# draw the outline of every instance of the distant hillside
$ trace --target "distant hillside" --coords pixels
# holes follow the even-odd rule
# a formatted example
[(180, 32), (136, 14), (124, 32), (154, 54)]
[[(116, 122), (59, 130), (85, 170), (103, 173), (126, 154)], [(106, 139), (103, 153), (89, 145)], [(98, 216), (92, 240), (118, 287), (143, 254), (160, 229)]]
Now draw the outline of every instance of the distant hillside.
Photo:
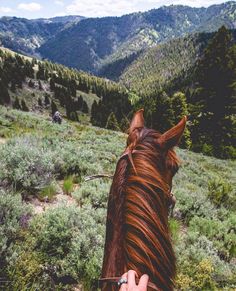
[(80, 21), (84, 17), (76, 16), (67, 16), (63, 17), (57, 17), (49, 19), (42, 19), (30, 20), (22, 18), (12, 17), (0, 17), (0, 44), (3, 46), (18, 52), (31, 55), (35, 55), (35, 50), (39, 47), (46, 41), (63, 29), (69, 26), (67, 25), (73, 23)]
[[(122, 84), (141, 95), (150, 95), (154, 90), (165, 89), (180, 89), (183, 84), (190, 78), (197, 60), (201, 57), (204, 50), (209, 42), (216, 33), (197, 33), (182, 38), (178, 38), (145, 50), (139, 54), (132, 55), (128, 58), (115, 62), (111, 63), (104, 67), (101, 72), (101, 76), (108, 77), (110, 74), (115, 81), (119, 80)], [(236, 30), (231, 31), (236, 42)]]
[(209, 8), (194, 8), (180, 5), (165, 6), (142, 13), (135, 13), (119, 17), (111, 17), (86, 19), (60, 32), (43, 44), (39, 49), (40, 54), (44, 57), (71, 67), (75, 67), (87, 71), (98, 73), (104, 66), (128, 57), (144, 49), (177, 37), (181, 37), (194, 32), (208, 32), (217, 30), (223, 24), (230, 28), (235, 28), (236, 14), (236, 2), (228, 2), (223, 4), (210, 6)]
[(149, 49), (147, 49), (138, 56), (136, 58), (131, 64), (123, 62), (123, 71), (119, 72), (116, 63), (111, 64), (104, 69), (104, 73), (107, 70), (116, 72), (117, 74), (121, 73), (121, 75), (116, 76), (115, 80), (119, 80), (123, 84), (142, 95), (148, 95), (156, 90), (170, 86), (174, 86), (175, 80), (188, 78), (192, 68), (197, 59), (201, 56), (202, 52), (211, 38), (212, 34), (207, 34), (196, 34), (168, 41), (167, 43), (161, 44)]
[[(90, 123), (90, 118), (91, 108), (94, 102), (101, 103), (103, 99), (108, 100), (114, 98), (113, 106), (116, 106), (116, 100), (125, 106), (126, 102), (122, 102), (123, 98), (127, 103), (129, 94), (127, 89), (120, 85), (109, 80), (96, 77), (80, 71), (70, 69), (60, 65), (23, 56), (8, 49), (0, 48), (0, 104), (8, 106), (25, 111), (32, 111), (50, 114), (58, 110), (69, 119), (86, 123)], [(116, 109), (119, 113), (120, 118), (125, 116), (129, 106), (122, 112), (120, 106)], [(108, 116), (112, 110), (112, 105), (106, 113), (102, 113), (106, 124)]]

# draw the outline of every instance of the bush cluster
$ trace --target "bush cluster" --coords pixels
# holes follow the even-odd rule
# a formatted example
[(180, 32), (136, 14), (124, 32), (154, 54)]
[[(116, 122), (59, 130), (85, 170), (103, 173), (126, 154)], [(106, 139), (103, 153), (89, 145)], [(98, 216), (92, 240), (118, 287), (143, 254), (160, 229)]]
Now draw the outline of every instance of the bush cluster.
[[(47, 288), (43, 290), (48, 290), (47, 284), (52, 287), (57, 285), (60, 291), (60, 286), (67, 286), (66, 290), (70, 290), (70, 285), (82, 282), (87, 286), (87, 290), (91, 290), (97, 283), (97, 278), (99, 277), (102, 263), (105, 225), (105, 209), (98, 209), (95, 213), (90, 206), (80, 208), (76, 205), (67, 206), (63, 204), (54, 209), (46, 211), (43, 215), (34, 217), (31, 222), (24, 242), (24, 246), (18, 249), (18, 256), (14, 264), (10, 265), (9, 272), (13, 286), (27, 286), (32, 289), (36, 286)], [(23, 274), (27, 274), (26, 278)]]

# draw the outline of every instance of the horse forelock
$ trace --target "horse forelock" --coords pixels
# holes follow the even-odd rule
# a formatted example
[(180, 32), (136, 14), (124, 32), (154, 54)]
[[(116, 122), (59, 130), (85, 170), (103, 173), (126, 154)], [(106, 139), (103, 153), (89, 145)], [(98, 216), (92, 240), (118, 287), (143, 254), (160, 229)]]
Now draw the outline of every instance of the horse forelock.
[(172, 290), (175, 273), (175, 257), (171, 243), (168, 227), (168, 211), (166, 201), (166, 193), (170, 187), (165, 179), (166, 170), (174, 173), (178, 167), (178, 160), (174, 151), (170, 150), (166, 152), (160, 149), (155, 141), (161, 136), (158, 132), (144, 128), (139, 131), (139, 136), (131, 149), (132, 153), (133, 164), (129, 162), (128, 158), (124, 157), (118, 162), (109, 197), (107, 227), (107, 234), (104, 258), (103, 271), (103, 276), (119, 276), (129, 269), (134, 269), (140, 276), (144, 273), (148, 274), (152, 282), (161, 290)]

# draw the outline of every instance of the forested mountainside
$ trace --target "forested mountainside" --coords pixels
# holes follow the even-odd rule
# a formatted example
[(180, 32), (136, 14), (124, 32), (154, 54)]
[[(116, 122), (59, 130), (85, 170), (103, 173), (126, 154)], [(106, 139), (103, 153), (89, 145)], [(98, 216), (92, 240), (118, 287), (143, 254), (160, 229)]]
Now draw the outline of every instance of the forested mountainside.
[(97, 110), (93, 106), (93, 112), (97, 116), (93, 118), (94, 124), (98, 120), (102, 126), (106, 126), (109, 115), (113, 111), (120, 123), (124, 118), (123, 123), (127, 123), (126, 116), (131, 110), (131, 104), (129, 100), (133, 95), (124, 87), (116, 83), (109, 80), (96, 77), (83, 72), (67, 68), (61, 65), (50, 63), (52, 62), (41, 61), (34, 58), (28, 58), (8, 50), (2, 48), (0, 51), (0, 104), (27, 111), (35, 111), (44, 112), (51, 115), (58, 110), (69, 119), (77, 121), (89, 122), (92, 104), (106, 104), (105, 109), (101, 112)]
[(41, 46), (44, 42), (52, 37), (58, 33), (58, 32), (67, 27), (71, 24), (80, 21), (84, 17), (76, 16), (67, 16), (63, 17), (57, 17), (49, 19), (39, 19), (31, 20), (22, 18), (12, 17), (0, 17), (0, 45), (18, 52), (30, 55), (36, 55), (36, 49)]
[[(189, 147), (193, 150), (220, 157), (236, 157), (235, 147), (234, 143), (236, 136), (236, 121), (235, 117), (236, 109), (235, 87), (236, 83), (236, 45), (232, 33), (223, 26), (212, 37), (208, 42), (200, 57), (194, 62), (192, 67), (185, 69), (186, 65), (182, 58), (186, 57), (186, 62), (191, 64), (191, 51), (197, 48), (194, 46), (188, 46), (188, 50), (179, 51), (175, 46), (175, 49), (180, 52), (176, 54), (174, 49), (171, 53), (171, 45), (166, 64), (162, 65), (162, 60), (160, 60), (160, 66), (156, 65), (154, 61), (147, 59), (143, 64), (143, 69), (137, 66), (137, 73), (132, 72), (135, 76), (139, 76), (139, 81), (136, 78), (137, 87), (141, 81), (142, 85), (136, 92), (141, 92), (141, 97), (137, 102), (135, 106), (145, 108), (147, 119), (149, 125), (160, 130), (162, 132), (175, 123), (184, 115), (188, 115), (190, 123), (190, 133), (185, 132), (185, 134), (189, 134), (190, 140), (186, 139)], [(183, 67), (183, 72), (175, 79), (168, 79), (169, 75), (164, 72), (178, 72), (178, 65)], [(143, 72), (143, 78), (138, 68)], [(150, 69), (153, 63), (153, 71)]]
[[(127, 87), (143, 96), (147, 96), (158, 90), (162, 89), (171, 91), (181, 89), (188, 83), (191, 83), (191, 79), (198, 60), (202, 57), (207, 46), (210, 40), (217, 34), (215, 33), (200, 33), (192, 34), (183, 38), (174, 39), (146, 50), (131, 60), (132, 59), (124, 60), (120, 63), (113, 63), (104, 68), (104, 72), (113, 72), (113, 79), (119, 81)], [(236, 30), (231, 30), (233, 42), (236, 42)], [(104, 76), (108, 77), (105, 73)]]
[(183, 36), (189, 33), (205, 31), (214, 31), (224, 24), (230, 28), (235, 28), (236, 12), (236, 2), (228, 2), (223, 4), (210, 6), (209, 8), (193, 8), (186, 6), (165, 6), (142, 13), (136, 13), (119, 17), (110, 17), (90, 19), (86, 19), (67, 29), (60, 32), (41, 46), (39, 50), (42, 56), (51, 60), (68, 66), (77, 68), (95, 73), (102, 69), (103, 65), (125, 58), (144, 49), (177, 37)]

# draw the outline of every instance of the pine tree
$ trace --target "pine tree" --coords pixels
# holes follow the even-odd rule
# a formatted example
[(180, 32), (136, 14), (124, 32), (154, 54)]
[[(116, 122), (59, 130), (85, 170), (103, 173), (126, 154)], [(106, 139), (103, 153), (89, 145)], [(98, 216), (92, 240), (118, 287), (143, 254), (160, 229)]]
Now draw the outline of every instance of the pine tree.
[(38, 98), (38, 104), (40, 107), (44, 107), (43, 106), (41, 98)]
[(233, 45), (231, 32), (223, 26), (218, 31), (205, 50), (203, 58), (199, 61), (195, 75), (197, 86), (196, 93), (193, 95), (196, 100), (199, 100), (197, 105), (201, 112), (196, 116), (197, 120), (197, 127), (194, 128), (193, 135), (194, 146), (198, 148), (207, 148), (212, 147), (212, 154), (223, 157), (222, 147), (231, 145), (232, 140), (227, 137), (232, 134), (233, 128), (233, 124), (228, 130), (224, 130), (226, 124), (230, 120), (230, 116), (235, 113), (235, 101), (236, 61), (236, 49)]
[(34, 80), (33, 82), (30, 78), (30, 80), (28, 84), (29, 87), (34, 88), (35, 86)]
[(38, 84), (39, 90), (43, 90), (42, 84), (40, 80), (38, 80)]
[(13, 108), (16, 109), (21, 110), (21, 107), (18, 97), (16, 97), (13, 103)]
[(49, 96), (46, 92), (44, 100), (45, 107), (46, 106), (50, 105), (50, 101)]
[(173, 119), (174, 113), (172, 107), (171, 98), (163, 91), (161, 91), (157, 93), (156, 98), (156, 103), (154, 109), (153, 107), (152, 120), (153, 125), (152, 123), (153, 128), (161, 132), (161, 133), (164, 132), (172, 127), (174, 123)]
[(54, 78), (51, 78), (50, 81), (50, 90), (53, 91), (55, 90), (55, 83)]
[(21, 109), (24, 111), (28, 112), (29, 110), (28, 106), (27, 106), (25, 101), (23, 98), (21, 101)]
[(11, 102), (10, 95), (9, 95), (7, 87), (5, 86), (2, 80), (0, 80), (0, 104), (2, 105), (9, 104)]
[(114, 113), (112, 111), (108, 117), (107, 122), (105, 128), (117, 131), (120, 131), (121, 130), (119, 126), (118, 122)]
[(51, 106), (51, 111), (53, 116), (55, 112), (59, 110), (58, 109), (57, 106), (53, 100), (52, 99)]
[(89, 111), (88, 106), (86, 102), (86, 101), (83, 100), (82, 112), (87, 114)]
[[(173, 112), (174, 112), (173, 123), (176, 124), (185, 116), (188, 116), (189, 112), (188, 111), (188, 107), (186, 97), (182, 92), (176, 92), (171, 99), (171, 103)], [(189, 149), (191, 146), (190, 130), (186, 127), (182, 138), (181, 141), (180, 146), (182, 146)]]

